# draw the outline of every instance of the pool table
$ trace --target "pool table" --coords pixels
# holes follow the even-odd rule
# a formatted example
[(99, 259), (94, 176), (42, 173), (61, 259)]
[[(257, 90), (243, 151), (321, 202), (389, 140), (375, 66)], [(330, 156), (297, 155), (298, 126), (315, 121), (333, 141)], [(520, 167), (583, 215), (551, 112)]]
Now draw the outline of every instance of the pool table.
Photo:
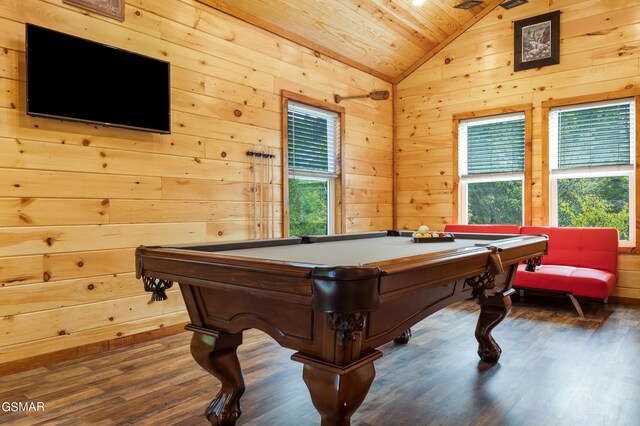
[(245, 385), (237, 353), (245, 329), (256, 328), (268, 334), (282, 346), (295, 350), (292, 359), (303, 364), (303, 379), (324, 425), (348, 425), (353, 414), (364, 400), (375, 375), (373, 361), (383, 356), (376, 348), (391, 341), (406, 343), (410, 337), (410, 327), (442, 308), (462, 299), (474, 297), (480, 308), (475, 336), (479, 344), (478, 354), (484, 362), (498, 362), (501, 351), (490, 332), (510, 312), (512, 285), (518, 263), (527, 262), (533, 267), (547, 250), (547, 238), (543, 235), (452, 234), (454, 241), (415, 242), (409, 231), (383, 231), (319, 237), (286, 238), (226, 243), (211, 243), (155, 247), (141, 246), (136, 251), (136, 273), (154, 300), (166, 299), (165, 289), (178, 282), (191, 320), (186, 329), (193, 331), (191, 350), (194, 359), (221, 382), (221, 389), (204, 413), (212, 425), (233, 425), (241, 414), (240, 401)]

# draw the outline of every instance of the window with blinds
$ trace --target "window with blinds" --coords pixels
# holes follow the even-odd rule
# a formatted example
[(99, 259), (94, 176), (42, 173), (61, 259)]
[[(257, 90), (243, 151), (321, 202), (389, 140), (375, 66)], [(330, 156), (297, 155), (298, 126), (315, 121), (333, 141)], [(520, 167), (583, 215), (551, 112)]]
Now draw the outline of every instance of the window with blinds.
[(515, 116), (486, 120), (466, 121), (462, 123), (463, 135), (467, 139), (459, 146), (467, 148), (463, 154), (466, 161), (464, 173), (469, 175), (511, 172), (522, 172), (524, 168), (525, 133), (524, 116), (520, 114)]
[(623, 165), (632, 164), (631, 157), (632, 138), (631, 127), (635, 120), (632, 102), (626, 101), (622, 103), (601, 103), (589, 106), (556, 108), (550, 112), (550, 148), (557, 153), (551, 168), (566, 169), (580, 167)]
[(460, 188), (460, 210), (459, 215), (461, 223), (478, 224), (492, 224), (501, 223), (522, 224), (524, 208), (523, 192), (525, 159), (525, 120), (524, 113), (514, 113), (459, 121), (458, 131), (458, 149)]
[(289, 101), (288, 114), (288, 164), (290, 173), (299, 174), (324, 174), (335, 177), (336, 167), (336, 160), (335, 151), (338, 128), (337, 114), (332, 112)]
[(623, 245), (633, 245), (635, 241), (635, 106), (633, 98), (622, 99), (552, 108), (549, 113), (549, 153), (551, 197), (551, 225), (558, 226), (614, 227), (618, 229)]
[(289, 236), (312, 235), (326, 235), (334, 232), (335, 202), (334, 203), (335, 183), (337, 177), (337, 153), (336, 148), (340, 135), (339, 114), (289, 100), (287, 113), (288, 157)]

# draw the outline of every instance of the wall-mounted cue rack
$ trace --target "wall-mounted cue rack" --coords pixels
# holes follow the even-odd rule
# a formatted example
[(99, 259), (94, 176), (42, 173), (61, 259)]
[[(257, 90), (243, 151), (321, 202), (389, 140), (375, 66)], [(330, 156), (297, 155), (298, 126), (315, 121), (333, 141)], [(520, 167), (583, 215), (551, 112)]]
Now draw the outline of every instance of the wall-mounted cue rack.
[(254, 239), (275, 238), (275, 191), (274, 178), (275, 160), (276, 156), (272, 147), (254, 146), (247, 153), (248, 156), (252, 157), (252, 173), (253, 177), (252, 196)]

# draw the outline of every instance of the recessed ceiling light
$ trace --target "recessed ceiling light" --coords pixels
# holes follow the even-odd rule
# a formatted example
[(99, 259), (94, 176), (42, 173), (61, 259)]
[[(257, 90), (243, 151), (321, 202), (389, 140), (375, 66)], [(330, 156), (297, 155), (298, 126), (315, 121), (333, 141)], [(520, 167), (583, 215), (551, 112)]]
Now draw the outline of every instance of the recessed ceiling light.
[(455, 8), (464, 9), (466, 10), (484, 3), (484, 1), (474, 0), (466, 0), (461, 3), (453, 7)]
[(425, 2), (425, 0), (412, 0), (411, 3), (414, 6), (420, 6), (424, 4)]

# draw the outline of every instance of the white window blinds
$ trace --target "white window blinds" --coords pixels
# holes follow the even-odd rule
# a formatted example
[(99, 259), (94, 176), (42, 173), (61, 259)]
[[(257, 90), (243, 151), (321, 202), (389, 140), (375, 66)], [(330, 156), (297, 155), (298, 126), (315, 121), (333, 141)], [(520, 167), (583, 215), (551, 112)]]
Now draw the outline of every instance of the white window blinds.
[(336, 175), (336, 145), (337, 135), (340, 131), (336, 113), (289, 101), (288, 106), (288, 163), (290, 174), (301, 172), (311, 174)]
[(467, 175), (520, 172), (524, 171), (525, 133), (525, 122), (523, 114), (512, 114), (507, 116), (500, 116), (499, 118), (466, 120), (460, 123), (459, 134), (460, 141), (459, 164), (461, 175)]
[(635, 120), (632, 100), (624, 100), (623, 102), (617, 101), (600, 103), (586, 107), (580, 106), (552, 109), (550, 116), (550, 148), (552, 153), (557, 153), (555, 160), (550, 166), (554, 169), (563, 169), (584, 167), (630, 165), (632, 157), (632, 134), (633, 124)]

